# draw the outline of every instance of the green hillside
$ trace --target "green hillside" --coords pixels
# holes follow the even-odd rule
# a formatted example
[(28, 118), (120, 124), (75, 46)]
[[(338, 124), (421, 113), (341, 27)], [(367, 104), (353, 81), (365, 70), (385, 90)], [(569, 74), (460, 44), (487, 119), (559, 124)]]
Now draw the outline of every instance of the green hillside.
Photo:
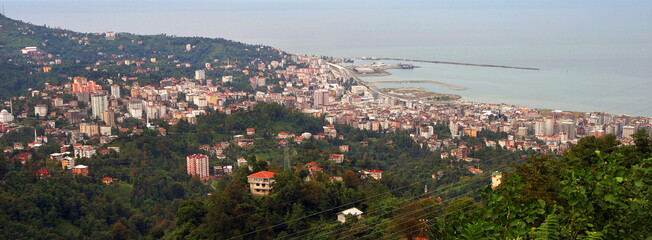
[[(117, 73), (130, 73), (139, 68), (158, 69), (157, 73), (142, 77), (156, 82), (164, 77), (182, 77), (177, 72), (186, 73), (185, 77), (190, 77), (194, 70), (204, 68), (205, 63), (239, 62), (246, 65), (259, 60), (278, 60), (281, 52), (270, 47), (258, 45), (251, 45), (228, 40), (198, 37), (181, 37), (162, 35), (138, 35), (127, 33), (116, 33), (114, 40), (107, 40), (104, 33), (82, 33), (43, 26), (37, 26), (8, 18), (0, 14), (0, 99), (19, 95), (29, 88), (42, 88), (45, 82), (56, 84), (68, 81), (70, 77), (83, 76), (91, 79), (108, 78), (118, 78)], [(24, 47), (37, 47), (40, 53), (36, 56), (29, 56), (20, 52)], [(140, 67), (122, 65), (117, 67), (116, 63), (125, 60), (143, 63)], [(188, 63), (191, 67), (185, 67), (180, 72), (177, 64)], [(48, 73), (43, 73), (43, 67), (53, 67)], [(60, 64), (54, 63), (57, 59), (61, 60)], [(186, 46), (190, 45), (191, 50), (187, 51)], [(86, 68), (97, 68), (92, 70)], [(153, 57), (156, 61), (152, 62)]]

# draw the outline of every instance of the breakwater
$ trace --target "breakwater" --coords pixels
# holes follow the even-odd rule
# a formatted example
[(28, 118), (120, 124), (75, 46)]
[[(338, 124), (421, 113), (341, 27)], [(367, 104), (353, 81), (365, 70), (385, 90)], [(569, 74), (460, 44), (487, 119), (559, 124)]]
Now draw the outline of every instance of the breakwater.
[(508, 69), (529, 70), (540, 70), (539, 68), (523, 67), (509, 66), (501, 65), (483, 64), (467, 63), (453, 62), (445, 61), (423, 60), (412, 59), (396, 58), (388, 58), (384, 57), (382, 58), (374, 58), (371, 60), (392, 60), (399, 61), (420, 62), (425, 63), (446, 64), (455, 65), (470, 66), (483, 67), (504, 68)]

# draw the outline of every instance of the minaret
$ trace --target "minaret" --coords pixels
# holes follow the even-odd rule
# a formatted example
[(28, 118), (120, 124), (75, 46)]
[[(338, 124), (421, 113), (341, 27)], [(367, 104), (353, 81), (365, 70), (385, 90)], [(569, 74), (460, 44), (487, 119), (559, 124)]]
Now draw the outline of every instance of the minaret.
[(10, 112), (13, 116), (13, 100), (14, 99), (10, 98)]
[(39, 142), (37, 140), (37, 136), (36, 127), (34, 127), (34, 142)]

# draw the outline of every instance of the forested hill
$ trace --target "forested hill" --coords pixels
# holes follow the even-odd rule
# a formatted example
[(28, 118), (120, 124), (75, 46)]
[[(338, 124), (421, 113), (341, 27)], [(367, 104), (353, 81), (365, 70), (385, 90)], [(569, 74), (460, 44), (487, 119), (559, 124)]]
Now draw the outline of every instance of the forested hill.
[[(472, 154), (483, 159), (484, 169), (506, 169), (502, 184), (495, 189), (489, 188), (491, 173), (473, 174), (464, 167), (465, 162), (444, 160), (411, 140), (406, 133), (384, 134), (335, 125), (342, 138), (310, 139), (300, 143), (290, 142), (287, 152), (276, 136), (279, 132), (298, 133), (307, 132), (318, 133), (326, 122), (274, 104), (259, 103), (254, 109), (227, 114), (214, 112), (198, 117), (196, 125), (183, 121), (173, 126), (158, 122), (167, 131), (165, 137), (148, 128), (140, 135), (122, 135), (108, 146), (119, 147), (120, 151), (76, 160), (90, 169), (88, 176), (75, 175), (63, 170), (58, 162), (48, 159), (50, 153), (57, 152), (60, 146), (53, 142), (32, 152), (34, 157), (23, 165), (0, 153), (0, 238), (35, 239), (388, 239), (424, 237), (436, 239), (643, 239), (650, 234), (652, 219), (652, 145), (644, 132), (634, 135), (636, 146), (623, 146), (611, 135), (600, 138), (586, 137), (562, 157), (530, 156), (528, 161), (512, 170), (507, 167), (525, 152), (510, 152), (499, 147), (488, 147)], [(197, 153), (210, 154), (210, 166), (234, 165), (239, 157), (246, 158), (251, 169), (243, 166), (213, 182), (203, 182), (186, 174), (185, 156)], [(261, 170), (274, 171), (273, 194), (255, 198), (247, 187), (248, 175)], [(337, 220), (337, 213), (354, 206), (365, 213), (360, 220), (352, 219), (341, 225)], [(232, 145), (224, 150), (225, 159), (219, 159), (200, 146), (228, 142)], [(239, 147), (232, 138), (237, 134), (244, 134), (247, 128), (255, 128), (256, 134), (242, 137), (253, 140), (253, 146)], [(338, 164), (328, 160), (330, 155), (339, 153), (342, 144), (350, 147), (343, 162)], [(359, 171), (375, 168), (383, 170), (381, 179), (364, 178)], [(284, 170), (282, 166), (286, 152), (290, 154), (291, 168)], [(312, 173), (306, 165), (311, 162), (322, 170)], [(50, 176), (38, 178), (38, 169), (47, 169)], [(105, 177), (116, 178), (114, 183), (106, 184), (101, 181)], [(444, 176), (433, 178), (429, 175), (440, 171)]]
[[(259, 60), (267, 61), (278, 58), (280, 51), (267, 46), (251, 45), (219, 38), (183, 37), (160, 35), (138, 35), (127, 33), (115, 33), (115, 40), (109, 40), (104, 33), (82, 33), (46, 26), (39, 26), (8, 18), (0, 14), (0, 99), (18, 95), (28, 88), (41, 88), (45, 82), (58, 84), (76, 76), (86, 76), (90, 78), (117, 77), (117, 75), (108, 75), (120, 69), (131, 73), (132, 66), (114, 64), (126, 60), (141, 63), (143, 68), (150, 67), (168, 75), (167, 69), (178, 68), (177, 64), (189, 64), (186, 70), (193, 70), (203, 68), (205, 63), (210, 63), (227, 61), (249, 63)], [(37, 47), (38, 51), (24, 55), (20, 50), (27, 47)], [(43, 67), (53, 67), (46, 74)]]

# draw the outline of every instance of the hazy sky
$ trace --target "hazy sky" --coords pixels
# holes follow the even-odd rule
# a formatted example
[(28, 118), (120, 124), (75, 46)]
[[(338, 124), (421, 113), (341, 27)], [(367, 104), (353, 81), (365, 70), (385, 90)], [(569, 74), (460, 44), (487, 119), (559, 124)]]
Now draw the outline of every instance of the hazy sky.
[(456, 45), (568, 44), (652, 43), (652, 1), (491, 1), (487, 0), (467, 1), (392, 1), (381, 0), (365, 1), (248, 0), (216, 1), (192, 0), (188, 1), (154, 0), (135, 1), (131, 0), (4, 0), (6, 13), (9, 17), (37, 24), (45, 24), (85, 32), (97, 32), (110, 31), (149, 34), (167, 33), (175, 35), (221, 37), (243, 42), (264, 44), (292, 51), (298, 51), (319, 48), (352, 48), (372, 45), (376, 47), (391, 46)]

